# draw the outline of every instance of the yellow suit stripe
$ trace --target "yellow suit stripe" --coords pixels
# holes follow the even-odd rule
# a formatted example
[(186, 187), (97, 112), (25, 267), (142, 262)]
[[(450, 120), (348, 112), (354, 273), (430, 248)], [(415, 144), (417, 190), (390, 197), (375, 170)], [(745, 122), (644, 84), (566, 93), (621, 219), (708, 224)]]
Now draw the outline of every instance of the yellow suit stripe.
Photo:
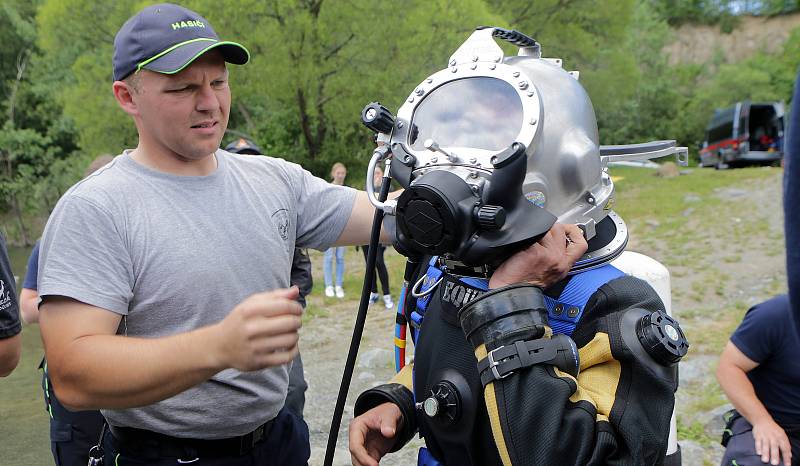
[(403, 367), (400, 372), (399, 372), (391, 379), (390, 383), (400, 383), (413, 392), (413, 361)]
[[(488, 383), (484, 390), (485, 403), (489, 417), (494, 440), (504, 466), (512, 466), (512, 464), (505, 440), (502, 430), (497, 402), (494, 389), (494, 383)], [(476, 359), (479, 361), (487, 357), (487, 353), (485, 345), (480, 345), (475, 351)]]

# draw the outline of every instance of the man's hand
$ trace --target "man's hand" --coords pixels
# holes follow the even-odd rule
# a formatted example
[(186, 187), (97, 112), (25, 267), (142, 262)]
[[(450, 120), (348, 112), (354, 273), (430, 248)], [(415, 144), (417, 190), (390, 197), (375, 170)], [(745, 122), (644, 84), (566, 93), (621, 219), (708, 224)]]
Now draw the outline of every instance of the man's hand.
[(761, 456), (761, 460), (764, 464), (768, 462), (773, 465), (779, 465), (781, 456), (782, 456), (784, 466), (791, 466), (792, 455), (790, 442), (784, 430), (770, 418), (764, 419), (753, 425), (752, 432), (755, 443), (755, 452)]
[(294, 286), (290, 288), (254, 294), (237, 305), (229, 315), (217, 325), (219, 331), (218, 348), (221, 356), (220, 361), (222, 367), (231, 367), (244, 371), (253, 371), (290, 362), (296, 355), (298, 351), (297, 345), (299, 337), (298, 331), (301, 326), (302, 307), (296, 302), (299, 293), (298, 288)]
[(349, 431), (349, 447), (353, 466), (378, 466), (381, 458), (390, 450), (394, 443), (397, 430), (402, 426), (402, 415), (398, 406), (392, 403), (387, 402), (376, 407), (353, 419), (350, 424)]
[(588, 246), (581, 229), (575, 225), (566, 225), (556, 223), (541, 240), (524, 250), (514, 254), (508, 259), (495, 271), (490, 280), (489, 288), (497, 288), (516, 283), (526, 282), (544, 288), (551, 286), (565, 277), (574, 264), (587, 250)]

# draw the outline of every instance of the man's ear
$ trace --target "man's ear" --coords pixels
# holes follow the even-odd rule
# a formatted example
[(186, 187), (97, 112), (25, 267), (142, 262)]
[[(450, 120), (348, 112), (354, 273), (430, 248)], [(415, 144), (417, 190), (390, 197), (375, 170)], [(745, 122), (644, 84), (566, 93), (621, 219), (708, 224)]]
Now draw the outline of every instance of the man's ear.
[(128, 84), (123, 81), (115, 81), (112, 85), (113, 94), (120, 107), (127, 113), (133, 116), (138, 114), (138, 108), (134, 100), (132, 95), (135, 91)]

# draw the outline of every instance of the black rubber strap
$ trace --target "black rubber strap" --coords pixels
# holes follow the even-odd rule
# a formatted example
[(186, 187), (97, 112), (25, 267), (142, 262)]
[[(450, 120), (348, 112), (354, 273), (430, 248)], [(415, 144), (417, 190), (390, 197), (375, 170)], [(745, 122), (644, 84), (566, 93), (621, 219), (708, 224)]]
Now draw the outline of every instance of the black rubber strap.
[(489, 26), (482, 26), (475, 29), (478, 30), (490, 28), (494, 29), (493, 36), (504, 40), (520, 47), (533, 47), (538, 45), (538, 42), (534, 39), (522, 33), (515, 30), (510, 30), (502, 28)]
[(397, 383), (390, 383), (377, 386), (360, 394), (355, 403), (354, 408), (354, 415), (358, 416), (383, 403), (390, 402), (398, 406), (403, 417), (402, 428), (396, 435), (396, 440), (389, 452), (394, 452), (400, 449), (413, 437), (417, 430), (416, 413), (413, 394), (408, 388), (401, 384)]
[(542, 338), (528, 341), (518, 341), (511, 345), (503, 346), (490, 352), (488, 356), (478, 362), (478, 368), (483, 386), (507, 376), (520, 369), (553, 360), (557, 353), (557, 344), (549, 339)]

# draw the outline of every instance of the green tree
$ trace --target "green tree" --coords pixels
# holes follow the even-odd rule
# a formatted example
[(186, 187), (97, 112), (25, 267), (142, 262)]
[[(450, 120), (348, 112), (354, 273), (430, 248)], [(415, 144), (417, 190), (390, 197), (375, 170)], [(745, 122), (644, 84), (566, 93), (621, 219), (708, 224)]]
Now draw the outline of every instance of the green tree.
[[(0, 85), (3, 111), (0, 122), (0, 212), (11, 211), (14, 221), (8, 224), (9, 241), (30, 244), (38, 233), (35, 219), (40, 213), (49, 211), (60, 194), (51, 182), (54, 177), (53, 166), (75, 149), (74, 134), (71, 126), (61, 115), (61, 107), (53, 100), (53, 88), (41, 76), (47, 64), (41, 59), (36, 45), (37, 35), (35, 16), (39, 2), (19, 1), (6, 1), (0, 8), (0, 34), (5, 46), (1, 53), (5, 64), (2, 68)], [(57, 178), (66, 172), (62, 169)]]

